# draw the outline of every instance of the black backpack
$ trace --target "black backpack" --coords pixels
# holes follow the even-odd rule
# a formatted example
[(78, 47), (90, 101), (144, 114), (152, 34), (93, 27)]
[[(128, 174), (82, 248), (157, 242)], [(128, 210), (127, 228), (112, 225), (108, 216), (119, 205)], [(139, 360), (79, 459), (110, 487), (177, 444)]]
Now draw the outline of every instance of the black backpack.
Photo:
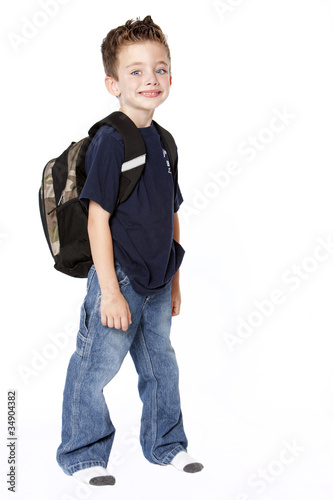
[[(87, 229), (88, 212), (79, 199), (86, 178), (85, 163), (85, 157), (92, 139), (100, 127), (104, 125), (111, 126), (121, 134), (124, 142), (124, 162), (122, 166), (118, 196), (116, 207), (129, 198), (138, 182), (145, 167), (146, 151), (144, 142), (141, 134), (132, 120), (122, 112), (114, 112), (90, 128), (88, 136), (78, 142), (74, 142), (57, 158), (50, 160), (46, 165), (43, 171), (41, 186), (39, 192), (39, 208), (44, 231), (50, 250), (55, 262), (54, 266), (57, 270), (73, 277), (86, 278), (92, 263), (92, 259)], [(163, 144), (169, 157), (175, 182), (175, 168), (177, 151), (175, 142), (171, 134), (154, 121), (154, 124), (162, 139)], [(176, 182), (174, 184), (176, 191)]]

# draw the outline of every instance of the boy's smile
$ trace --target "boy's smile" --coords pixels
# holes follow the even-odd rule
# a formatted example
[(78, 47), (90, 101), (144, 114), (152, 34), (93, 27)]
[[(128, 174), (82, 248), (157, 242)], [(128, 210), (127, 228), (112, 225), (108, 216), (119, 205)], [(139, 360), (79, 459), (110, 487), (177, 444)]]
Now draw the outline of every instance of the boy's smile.
[(149, 98), (158, 97), (160, 94), (161, 96), (161, 91), (157, 91), (155, 92), (139, 92), (139, 94), (145, 97)]
[(140, 127), (145, 127), (150, 125), (155, 109), (167, 99), (171, 85), (170, 64), (165, 47), (159, 42), (147, 41), (124, 46), (120, 50), (118, 58), (118, 81), (111, 77), (106, 77), (105, 81), (108, 91), (113, 95), (119, 96), (120, 106), (120, 110), (126, 114)]

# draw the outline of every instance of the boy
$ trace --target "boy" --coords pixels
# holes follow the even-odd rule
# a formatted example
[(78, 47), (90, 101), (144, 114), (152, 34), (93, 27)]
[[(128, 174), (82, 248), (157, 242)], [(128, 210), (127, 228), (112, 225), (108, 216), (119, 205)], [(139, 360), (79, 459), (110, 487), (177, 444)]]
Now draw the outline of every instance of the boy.
[(138, 388), (143, 405), (140, 440), (145, 457), (152, 463), (163, 465), (171, 464), (178, 469), (191, 473), (199, 471), (204, 467), (187, 454), (187, 440), (183, 427), (178, 386), (178, 367), (170, 339), (171, 317), (179, 314), (181, 299), (179, 284), (179, 269), (184, 253), (179, 243), (179, 224), (177, 212), (182, 200), (176, 177), (174, 182), (166, 152), (152, 120), (155, 109), (168, 98), (171, 82), (169, 47), (161, 30), (148, 15), (144, 20), (131, 21), (111, 31), (103, 41), (102, 48), (107, 90), (119, 99), (120, 111), (126, 114), (140, 130), (146, 146), (146, 165), (142, 176), (132, 195), (114, 211), (117, 199), (120, 171), (124, 158), (124, 148), (121, 136), (110, 126), (101, 127), (90, 144), (86, 157), (87, 179), (79, 199), (89, 207), (88, 231), (94, 265), (90, 270), (87, 282), (87, 293), (82, 307), (76, 350), (70, 360), (64, 392), (62, 434), (62, 441), (57, 452), (57, 461), (64, 472), (83, 482), (95, 485), (115, 484), (115, 479), (107, 469), (107, 465), (115, 432), (103, 395), (103, 389), (117, 373), (129, 350), (139, 376)]

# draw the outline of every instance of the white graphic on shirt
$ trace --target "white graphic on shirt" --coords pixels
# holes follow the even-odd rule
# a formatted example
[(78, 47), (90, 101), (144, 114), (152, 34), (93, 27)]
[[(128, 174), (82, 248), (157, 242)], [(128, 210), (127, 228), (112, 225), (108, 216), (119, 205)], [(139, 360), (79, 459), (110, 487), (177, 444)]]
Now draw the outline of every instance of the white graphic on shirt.
[(172, 172), (171, 168), (170, 163), (167, 157), (167, 153), (165, 149), (163, 149), (163, 155), (166, 160), (167, 168), (168, 166), (168, 173), (172, 174)]

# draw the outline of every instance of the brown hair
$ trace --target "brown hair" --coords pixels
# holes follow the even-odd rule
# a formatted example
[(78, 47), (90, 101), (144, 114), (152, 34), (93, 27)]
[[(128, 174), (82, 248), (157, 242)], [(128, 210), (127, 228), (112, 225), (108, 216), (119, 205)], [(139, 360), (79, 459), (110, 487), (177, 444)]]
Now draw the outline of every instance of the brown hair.
[(128, 21), (123, 25), (110, 31), (104, 39), (101, 47), (104, 67), (106, 75), (114, 78), (118, 81), (118, 56), (121, 46), (144, 41), (156, 41), (161, 43), (166, 49), (168, 58), (171, 61), (170, 51), (166, 37), (159, 26), (155, 24), (150, 16), (146, 16), (143, 20), (137, 19)]

